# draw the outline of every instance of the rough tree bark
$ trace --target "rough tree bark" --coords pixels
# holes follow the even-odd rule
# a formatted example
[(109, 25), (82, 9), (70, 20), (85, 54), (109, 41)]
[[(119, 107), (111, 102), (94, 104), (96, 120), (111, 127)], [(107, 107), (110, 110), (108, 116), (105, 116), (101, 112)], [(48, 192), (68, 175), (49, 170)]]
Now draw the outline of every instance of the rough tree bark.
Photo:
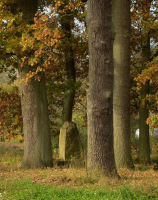
[(112, 0), (112, 11), (113, 33), (114, 38), (113, 47), (113, 52), (114, 74), (114, 84), (113, 93), (114, 97), (113, 99), (114, 133), (114, 146), (115, 160), (117, 168), (123, 167), (132, 168), (134, 167), (131, 155), (130, 134), (130, 0)]
[(87, 95), (87, 104), (88, 126), (88, 143), (87, 166), (88, 174), (93, 174), (98, 175), (103, 174), (106, 176), (116, 176), (117, 173), (115, 165), (113, 145), (113, 76), (112, 53), (112, 31), (111, 24), (112, 26), (111, 13), (111, 0), (102, 0), (98, 1), (94, 0), (88, 1), (87, 23), (89, 43), (89, 87)]
[[(33, 168), (44, 167), (51, 167), (53, 164), (52, 155), (51, 134), (50, 136), (49, 118), (48, 107), (45, 80), (44, 72), (39, 74), (41, 79), (40, 81), (36, 80), (33, 78), (30, 79), (27, 86), (23, 81), (20, 85), (21, 100), (24, 132), (24, 155), (21, 167)], [(33, 17), (34, 17), (37, 10), (38, 0), (31, 1), (33, 0), (19, 0), (18, 5), (19, 11), (23, 12), (23, 19), (29, 23), (33, 21)], [(31, 66), (25, 65), (21, 68), (20, 66), (21, 60), (19, 54), (18, 58), (19, 66), (19, 78), (22, 79), (26, 77), (26, 75), (32, 68)]]

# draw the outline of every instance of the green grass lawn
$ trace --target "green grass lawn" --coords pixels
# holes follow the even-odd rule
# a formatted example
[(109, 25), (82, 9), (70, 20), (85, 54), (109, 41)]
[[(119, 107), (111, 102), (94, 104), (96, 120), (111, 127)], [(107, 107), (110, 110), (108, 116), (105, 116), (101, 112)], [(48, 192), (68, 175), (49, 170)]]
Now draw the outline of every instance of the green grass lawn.
[(158, 199), (158, 173), (153, 170), (153, 166), (147, 166), (143, 167), (136, 164), (136, 171), (126, 170), (119, 170), (119, 174), (122, 179), (100, 178), (88, 178), (85, 168), (79, 169), (64, 167), (59, 167), (40, 169), (21, 169), (20, 166), (22, 160), (23, 154), (22, 149), (11, 146), (5, 146), (0, 145), (0, 200), (23, 200), (21, 199), (30, 200), (34, 199), (41, 200), (99, 200), (110, 200), (114, 199), (119, 200), (134, 200), (141, 199), (139, 200), (152, 199)]
[(119, 188), (115, 188), (115, 189), (110, 191), (103, 187), (98, 187), (96, 188), (91, 186), (90, 188), (77, 188), (75, 189), (67, 187), (53, 187), (46, 185), (34, 183), (31, 182), (33, 181), (24, 181), (26, 182), (18, 181), (14, 182), (14, 181), (9, 182), (3, 181), (1, 183), (2, 199), (14, 200), (22, 200), (20, 199), (30, 200), (34, 199), (41, 200), (66, 200), (64, 199), (73, 200), (82, 200), (80, 199), (89, 200), (112, 200), (116, 199), (121, 200), (134, 200), (141, 199), (139, 200), (152, 199), (158, 199), (157, 195), (149, 195), (143, 192), (138, 193), (137, 191), (133, 190), (128, 187)]

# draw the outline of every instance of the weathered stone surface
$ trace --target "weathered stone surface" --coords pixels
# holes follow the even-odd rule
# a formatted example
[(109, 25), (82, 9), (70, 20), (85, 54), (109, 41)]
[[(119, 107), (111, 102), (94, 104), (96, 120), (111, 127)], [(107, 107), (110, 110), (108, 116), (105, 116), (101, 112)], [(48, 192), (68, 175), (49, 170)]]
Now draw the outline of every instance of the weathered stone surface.
[(73, 122), (65, 122), (60, 131), (59, 140), (59, 158), (63, 160), (72, 160), (77, 158), (78, 159), (83, 157), (83, 152), (81, 143), (78, 130), (76, 124)]

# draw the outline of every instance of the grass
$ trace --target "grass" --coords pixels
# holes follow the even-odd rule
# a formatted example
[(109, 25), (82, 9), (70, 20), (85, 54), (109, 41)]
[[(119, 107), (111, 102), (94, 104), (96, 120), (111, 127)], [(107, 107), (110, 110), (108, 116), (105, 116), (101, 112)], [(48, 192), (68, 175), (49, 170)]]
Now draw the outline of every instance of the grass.
[(104, 188), (100, 188), (94, 189), (94, 187), (87, 189), (81, 188), (77, 189), (62, 187), (52, 187), (44, 185), (39, 184), (31, 183), (31, 181), (26, 181), (28, 182), (23, 182), (11, 183), (9, 192), (5, 192), (3, 198), (6, 199), (10, 200), (17, 199), (24, 199), (28, 200), (35, 199), (43, 200), (47, 199), (50, 200), (54, 199), (57, 200), (61, 199), (78, 200), (84, 199), (85, 200), (96, 200), (96, 199), (100, 200), (104, 200), (109, 199), (107, 200), (117, 199), (121, 200), (122, 199), (126, 200), (145, 199), (155, 199), (155, 196), (148, 196), (142, 193), (141, 194), (137, 194), (132, 190), (127, 187), (123, 187), (122, 189), (113, 190), (109, 191)]
[(0, 192), (2, 196), (0, 200), (23, 200), (21, 199), (29, 200), (34, 199), (45, 200), (56, 200), (60, 199), (67, 200), (91, 200), (95, 199), (100, 200), (110, 200), (114, 199), (119, 200), (124, 200), (128, 199), (135, 200), (139, 199), (143, 200), (148, 199), (158, 199), (158, 172), (153, 170), (153, 165), (143, 166), (136, 165), (136, 170), (134, 171), (122, 169), (118, 171), (122, 179), (113, 179), (102, 177), (98, 179), (88, 177), (85, 168), (78, 169), (70, 167), (59, 167), (40, 169), (21, 169), (20, 166), (23, 157), (22, 153), (23, 153), (22, 149), (13, 147), (11, 145), (7, 147), (4, 145), (0, 147)]

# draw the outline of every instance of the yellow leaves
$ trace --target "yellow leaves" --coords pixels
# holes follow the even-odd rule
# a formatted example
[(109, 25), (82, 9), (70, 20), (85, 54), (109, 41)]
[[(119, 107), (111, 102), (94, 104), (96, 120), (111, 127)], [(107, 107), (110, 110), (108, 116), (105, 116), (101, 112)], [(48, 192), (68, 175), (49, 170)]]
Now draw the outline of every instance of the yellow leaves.
[(28, 65), (32, 66), (37, 65), (40, 61), (41, 60), (37, 57), (32, 57), (28, 59)]
[(154, 114), (153, 114), (147, 119), (146, 123), (149, 124), (150, 124), (150, 128), (153, 129), (156, 127), (158, 127), (158, 115)]
[(8, 45), (6, 47), (6, 52), (8, 53), (13, 52), (11, 53), (16, 53), (18, 51), (19, 45), (19, 41), (20, 41), (18, 37), (14, 36), (16, 37), (10, 37), (7, 39), (7, 43)]
[(57, 9), (64, 4), (63, 1), (57, 0), (53, 2), (56, 2), (54, 8), (55, 10), (59, 10)]
[(27, 63), (27, 62), (29, 58), (29, 57), (24, 56), (21, 60), (22, 60), (22, 63)]
[(42, 72), (43, 70), (44, 69), (40, 67), (40, 66), (38, 66), (35, 73), (37, 74), (38, 72)]
[(21, 64), (20, 65), (21, 69), (24, 65), (25, 64), (27, 64), (28, 60), (29, 57), (24, 56), (21, 60), (22, 60)]
[(52, 16), (54, 18), (56, 18), (56, 13), (54, 12)]
[(155, 22), (154, 20), (153, 25), (157, 30), (158, 24), (158, 22), (156, 21)]
[[(61, 31), (61, 29), (57, 27), (58, 28), (55, 28), (53, 32), (53, 36), (55, 39), (60, 39), (58, 38), (64, 37), (64, 35)], [(58, 40), (56, 40), (56, 41), (57, 41)]]
[(24, 82), (26, 80), (24, 78), (20, 80), (20, 83)]
[(24, 140), (24, 137), (21, 135), (18, 136), (18, 140), (21, 144)]
[(29, 82), (29, 79), (35, 78), (33, 79), (40, 81), (40, 76), (41, 72), (44, 72), (45, 70), (45, 69), (39, 66), (33, 71), (31, 71), (28, 73), (27, 74), (25, 78), (21, 79), (20, 83), (24, 82), (27, 86)]
[(29, 34), (25, 32), (25, 33), (22, 34), (22, 38), (20, 44), (22, 47), (22, 51), (25, 51), (31, 49), (31, 50), (35, 49), (36, 45), (35, 40), (33, 37), (29, 36)]
[(141, 74), (137, 75), (139, 76), (134, 79), (135, 80), (137, 81), (137, 89), (139, 90), (141, 89), (141, 85), (144, 84), (145, 86), (145, 84), (149, 79), (150, 81), (150, 85), (153, 82), (157, 79), (158, 79), (157, 75), (158, 71), (158, 69), (157, 58), (156, 60), (147, 64), (147, 68), (143, 70)]
[(13, 18), (7, 21), (7, 27), (9, 27), (13, 25), (14, 19)]

